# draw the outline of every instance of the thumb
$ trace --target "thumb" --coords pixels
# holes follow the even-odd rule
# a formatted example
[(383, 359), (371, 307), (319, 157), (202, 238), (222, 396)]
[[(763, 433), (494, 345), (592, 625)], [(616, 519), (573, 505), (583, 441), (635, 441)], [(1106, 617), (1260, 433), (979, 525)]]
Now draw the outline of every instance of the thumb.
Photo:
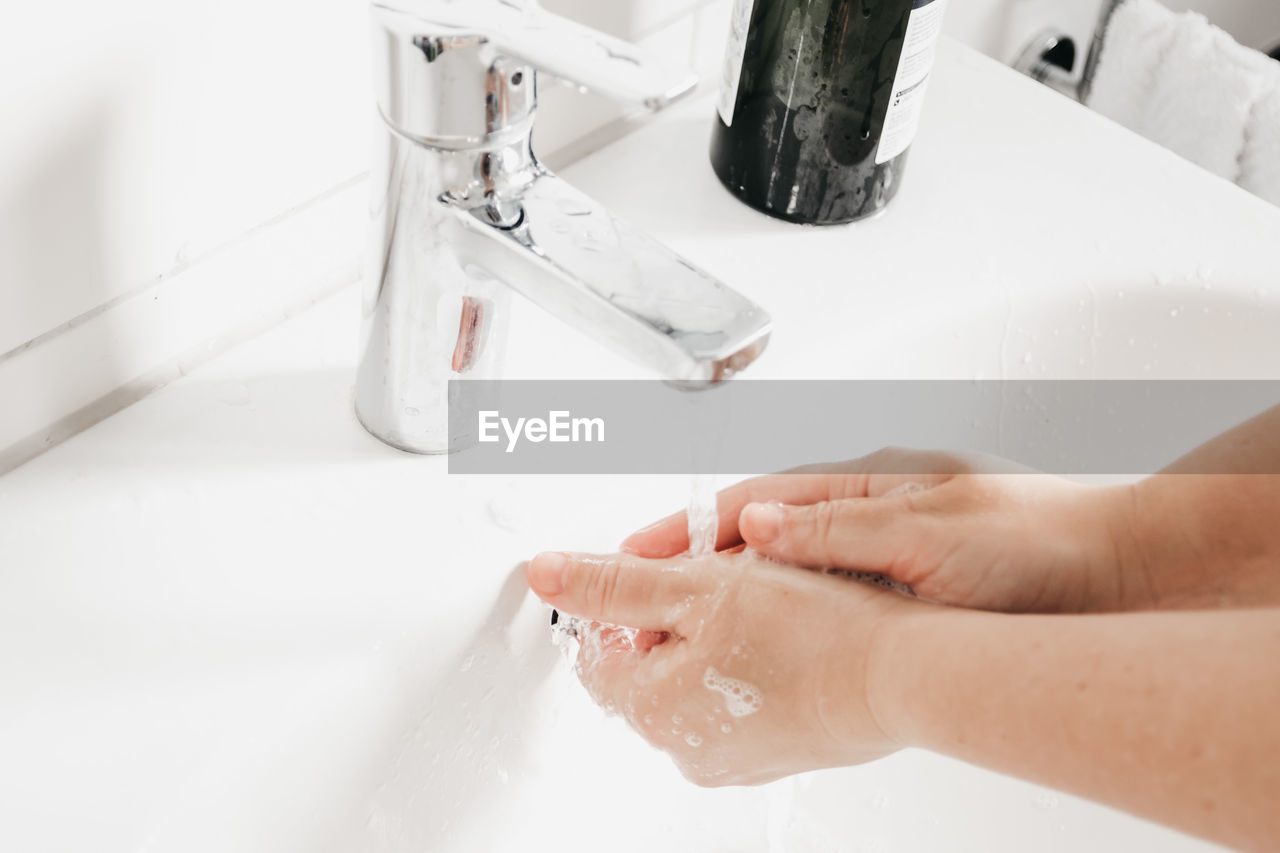
[(558, 609), (576, 616), (607, 623), (661, 632), (674, 626), (677, 605), (696, 592), (696, 585), (688, 572), (673, 571), (669, 561), (648, 560), (620, 555), (615, 557), (547, 552), (537, 556), (526, 565), (526, 577), (531, 588), (538, 596)]
[[(898, 500), (877, 498), (851, 498), (799, 506), (753, 503), (744, 508), (738, 523), (745, 542), (756, 551), (769, 557), (815, 569), (835, 568), (890, 574), (907, 548), (915, 545), (923, 535), (923, 519)], [(909, 578), (893, 578), (908, 583)]]

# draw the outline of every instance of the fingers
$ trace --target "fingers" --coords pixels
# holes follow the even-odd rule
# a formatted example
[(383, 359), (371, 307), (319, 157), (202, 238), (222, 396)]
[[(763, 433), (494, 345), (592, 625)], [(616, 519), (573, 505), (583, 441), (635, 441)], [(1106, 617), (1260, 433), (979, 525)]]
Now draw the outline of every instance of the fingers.
[(854, 497), (877, 496), (905, 482), (914, 482), (928, 486), (938, 485), (958, 475), (971, 472), (974, 467), (970, 458), (945, 451), (920, 450), (889, 446), (847, 463), (851, 481), (862, 480), (862, 488), (856, 492), (848, 491), (837, 497)]
[[(666, 517), (630, 535), (621, 543), (620, 550), (638, 556), (650, 558), (666, 558), (680, 554), (689, 549), (687, 513), (682, 511)], [(721, 533), (724, 529), (723, 516), (718, 527)]]
[(696, 591), (693, 577), (689, 570), (673, 570), (669, 563), (622, 556), (604, 558), (588, 555), (547, 552), (537, 556), (526, 565), (526, 576), (532, 590), (541, 598), (562, 611), (588, 619), (658, 632), (675, 628), (676, 607)]
[[(743, 542), (738, 520), (743, 509), (750, 503), (773, 501), (794, 505), (880, 495), (909, 481), (931, 488), (972, 469), (969, 460), (951, 453), (887, 447), (850, 461), (802, 466), (785, 472), (749, 479), (721, 491), (717, 496), (719, 523), (716, 546), (718, 551)], [(649, 558), (666, 558), (685, 552), (689, 547), (687, 514), (682, 510), (630, 535), (621, 545), (621, 551)]]
[(623, 629), (593, 623), (579, 639), (579, 649), (575, 672), (593, 700), (608, 713), (626, 712), (625, 698), (634, 684), (636, 667), (642, 657), (632, 645)]
[[(913, 495), (894, 498), (857, 498), (819, 502), (804, 506), (787, 506), (775, 504), (751, 504), (744, 509), (740, 521), (742, 533), (747, 545), (766, 556), (812, 568), (834, 568), (881, 572), (891, 576), (894, 567), (902, 565), (905, 551), (916, 546), (928, 531), (929, 520), (914, 509)], [(912, 579), (893, 577), (909, 584)]]
[[(786, 472), (749, 479), (723, 490), (717, 494), (718, 526), (716, 549), (721, 550), (742, 542), (738, 527), (738, 519), (743, 507), (752, 502), (773, 500), (793, 504), (802, 504), (848, 496), (845, 492), (850, 483), (839, 474), (851, 463), (834, 463), (802, 467)], [(649, 558), (667, 558), (683, 553), (689, 549), (687, 512), (680, 511), (632, 534), (621, 544), (621, 551)]]
[(647, 630), (639, 630), (636, 634), (632, 641), (634, 648), (641, 653), (647, 653), (656, 647), (666, 642), (671, 636), (665, 632), (658, 632)]

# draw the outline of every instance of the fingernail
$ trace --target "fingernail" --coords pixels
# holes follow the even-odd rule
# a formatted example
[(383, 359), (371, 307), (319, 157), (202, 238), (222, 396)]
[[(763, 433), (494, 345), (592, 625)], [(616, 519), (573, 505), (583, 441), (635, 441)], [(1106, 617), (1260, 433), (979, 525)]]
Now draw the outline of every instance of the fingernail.
[(752, 537), (763, 544), (771, 543), (779, 538), (785, 514), (783, 507), (775, 503), (754, 503), (748, 505), (743, 512), (746, 521), (751, 530)]
[(566, 554), (555, 552), (546, 552), (535, 556), (528, 566), (526, 573), (529, 584), (534, 591), (541, 595), (548, 596), (559, 595), (565, 587), (564, 576), (568, 560)]
[(632, 548), (634, 548), (633, 541), (634, 540), (642, 536), (650, 528), (646, 528), (630, 535), (623, 540), (619, 546), (619, 550), (624, 552), (631, 553)]

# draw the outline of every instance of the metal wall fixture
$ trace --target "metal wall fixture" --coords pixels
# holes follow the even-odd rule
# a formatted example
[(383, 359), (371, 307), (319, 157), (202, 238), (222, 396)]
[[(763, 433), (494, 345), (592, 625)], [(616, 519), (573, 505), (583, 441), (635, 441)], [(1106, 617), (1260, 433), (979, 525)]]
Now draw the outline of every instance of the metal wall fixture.
[[(372, 176), (372, 228), (356, 395), (357, 417), (371, 433), (391, 445), (414, 452), (433, 453), (452, 451), (448, 431), (449, 379), (499, 378), (510, 296), (513, 290), (668, 380), (693, 384), (719, 382), (753, 361), (765, 347), (771, 323), (764, 310), (648, 237), (632, 230), (602, 207), (541, 166), (530, 148), (539, 72), (546, 72), (598, 93), (657, 110), (694, 89), (692, 75), (668, 72), (633, 46), (522, 3), (499, 0), (408, 0), (398, 5), (372, 5), (375, 82), (381, 129)], [(685, 203), (674, 191), (672, 206)]]
[(1048, 28), (1037, 34), (1020, 53), (1013, 63), (1013, 68), (1065, 95), (1083, 103), (1087, 101), (1112, 15), (1124, 0), (1106, 0), (1101, 7), (1100, 15), (1087, 51), (1082, 59), (1073, 39), (1058, 29)]

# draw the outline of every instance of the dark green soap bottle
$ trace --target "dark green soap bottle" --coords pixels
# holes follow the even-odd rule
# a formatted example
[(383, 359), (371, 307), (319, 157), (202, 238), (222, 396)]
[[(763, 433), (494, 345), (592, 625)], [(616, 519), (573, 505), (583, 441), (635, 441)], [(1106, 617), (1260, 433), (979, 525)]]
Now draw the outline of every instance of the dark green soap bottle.
[(929, 75), (946, 0), (736, 0), (711, 150), (712, 167), (726, 187), (747, 204), (771, 215), (794, 222), (817, 224), (848, 223), (880, 212), (898, 191)]

